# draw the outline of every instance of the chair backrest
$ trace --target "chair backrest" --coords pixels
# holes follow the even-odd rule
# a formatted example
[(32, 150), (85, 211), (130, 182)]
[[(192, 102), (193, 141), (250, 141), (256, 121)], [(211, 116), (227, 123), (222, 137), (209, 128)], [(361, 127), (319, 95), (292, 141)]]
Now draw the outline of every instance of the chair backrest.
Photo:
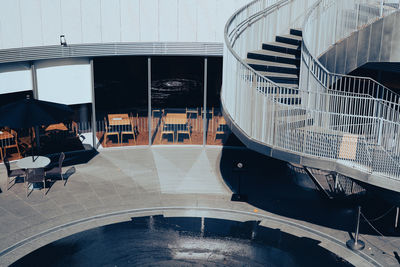
[(6, 156), (4, 159), (4, 164), (6, 168), (7, 172), (8, 177), (11, 171), (9, 160)]
[(57, 167), (61, 168), (64, 160), (65, 159), (65, 155), (64, 152), (61, 152), (59, 159), (59, 166)]

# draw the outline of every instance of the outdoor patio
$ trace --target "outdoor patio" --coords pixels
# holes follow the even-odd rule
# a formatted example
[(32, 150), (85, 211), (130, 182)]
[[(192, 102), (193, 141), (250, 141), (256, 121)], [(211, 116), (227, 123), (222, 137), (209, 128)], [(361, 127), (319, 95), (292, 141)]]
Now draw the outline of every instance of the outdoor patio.
[[(279, 184), (281, 175), (278, 171), (286, 166), (268, 159), (258, 154), (244, 149), (187, 147), (170, 146), (162, 147), (111, 148), (103, 150), (87, 164), (72, 166), (63, 168), (63, 172), (67, 174), (65, 187), (63, 181), (56, 181), (45, 196), (40, 191), (34, 191), (27, 199), (23, 183), (17, 183), (7, 191), (4, 186), (5, 182), (5, 168), (1, 168), (0, 175), (1, 190), (0, 199), (0, 265), (7, 265), (35, 249), (60, 238), (81, 231), (102, 225), (123, 221), (129, 221), (131, 217), (155, 214), (162, 214), (170, 216), (205, 216), (238, 220), (253, 220), (263, 215), (265, 225), (298, 235), (322, 240), (322, 244), (354, 263), (367, 264), (365, 260), (345, 248), (344, 242), (350, 239), (346, 228), (337, 228), (311, 220), (294, 216), (290, 211), (298, 211), (305, 208), (293, 201), (292, 207), (279, 205), (279, 199), (285, 199), (285, 193), (272, 202), (267, 198), (263, 199), (275, 207), (273, 212), (260, 198), (255, 206), (241, 202), (230, 201), (232, 192), (227, 184), (235, 188), (236, 177), (232, 173), (232, 159), (251, 159), (254, 164), (241, 182), (248, 181), (242, 189), (246, 192), (261, 192), (259, 182), (272, 180)], [(367, 248), (361, 253), (371, 256), (385, 266), (395, 265), (397, 261), (393, 256), (393, 245), (400, 246), (398, 238), (383, 238), (363, 233), (361, 237), (367, 244)], [(327, 239), (303, 230), (296, 229), (283, 223), (277, 224), (264, 219), (268, 217), (275, 218), (304, 226), (335, 238)], [(263, 195), (278, 194), (276, 186), (262, 187)], [(237, 211), (234, 216), (222, 210)], [(275, 170), (265, 175), (270, 167)], [(352, 227), (353, 221), (349, 220), (348, 224)], [(249, 196), (250, 203), (254, 200)]]

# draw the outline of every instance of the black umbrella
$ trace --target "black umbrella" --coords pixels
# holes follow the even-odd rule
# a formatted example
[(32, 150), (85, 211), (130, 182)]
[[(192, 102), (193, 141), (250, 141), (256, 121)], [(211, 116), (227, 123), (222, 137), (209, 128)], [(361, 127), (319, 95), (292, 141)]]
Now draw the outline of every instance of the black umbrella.
[(57, 103), (32, 99), (28, 95), (27, 98), (8, 104), (4, 106), (0, 107), (0, 126), (7, 126), (11, 128), (31, 128), (32, 126), (47, 125), (60, 122), (71, 116), (73, 114), (73, 110), (66, 105)]

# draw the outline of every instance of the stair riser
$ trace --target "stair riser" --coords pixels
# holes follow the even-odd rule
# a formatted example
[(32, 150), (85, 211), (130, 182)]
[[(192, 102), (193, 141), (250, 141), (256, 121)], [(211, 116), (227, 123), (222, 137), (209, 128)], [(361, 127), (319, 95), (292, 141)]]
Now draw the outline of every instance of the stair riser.
[(294, 105), (300, 105), (301, 103), (301, 98), (282, 98), (278, 99), (279, 102), (283, 104)]
[(247, 58), (252, 59), (260, 60), (271, 61), (280, 63), (293, 64), (297, 66), (301, 65), (300, 64), (300, 59), (294, 59), (282, 57), (268, 55), (253, 53), (249, 52), (251, 53), (248, 53)]
[(285, 94), (288, 95), (298, 95), (299, 93), (299, 91), (297, 90), (286, 90), (282, 89), (280, 90), (277, 88), (269, 88), (259, 87), (259, 91), (262, 91), (269, 94), (277, 94), (279, 93), (281, 95)]
[(290, 33), (291, 35), (302, 36), (302, 31), (294, 29), (290, 29)]
[(299, 40), (289, 38), (281, 36), (276, 36), (276, 42), (278, 42), (294, 45), (300, 46), (301, 45), (301, 41)]
[(299, 57), (300, 57), (301, 50), (299, 49), (295, 49), (283, 47), (275, 45), (269, 44), (263, 44), (262, 47), (262, 49), (267, 50), (284, 53), (295, 55)]
[(278, 83), (287, 84), (295, 84), (297, 85), (299, 80), (296, 78), (291, 78), (277, 77), (265, 76), (269, 79), (274, 82), (280, 84)]
[(250, 66), (256, 70), (261, 71), (274, 72), (292, 74), (297, 74), (299, 73), (299, 69), (281, 67), (273, 66), (261, 65), (253, 64), (249, 64), (249, 66)]

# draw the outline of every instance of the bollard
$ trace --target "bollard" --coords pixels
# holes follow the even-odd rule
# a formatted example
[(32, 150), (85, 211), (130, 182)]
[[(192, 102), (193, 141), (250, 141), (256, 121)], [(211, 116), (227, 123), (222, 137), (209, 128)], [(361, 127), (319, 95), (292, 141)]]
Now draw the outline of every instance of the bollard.
[(348, 247), (353, 250), (360, 250), (364, 249), (365, 245), (364, 241), (358, 240), (359, 234), (359, 226), (361, 211), (361, 206), (358, 206), (358, 212), (356, 228), (355, 234), (355, 238), (353, 239), (348, 240), (346, 243), (347, 247)]

